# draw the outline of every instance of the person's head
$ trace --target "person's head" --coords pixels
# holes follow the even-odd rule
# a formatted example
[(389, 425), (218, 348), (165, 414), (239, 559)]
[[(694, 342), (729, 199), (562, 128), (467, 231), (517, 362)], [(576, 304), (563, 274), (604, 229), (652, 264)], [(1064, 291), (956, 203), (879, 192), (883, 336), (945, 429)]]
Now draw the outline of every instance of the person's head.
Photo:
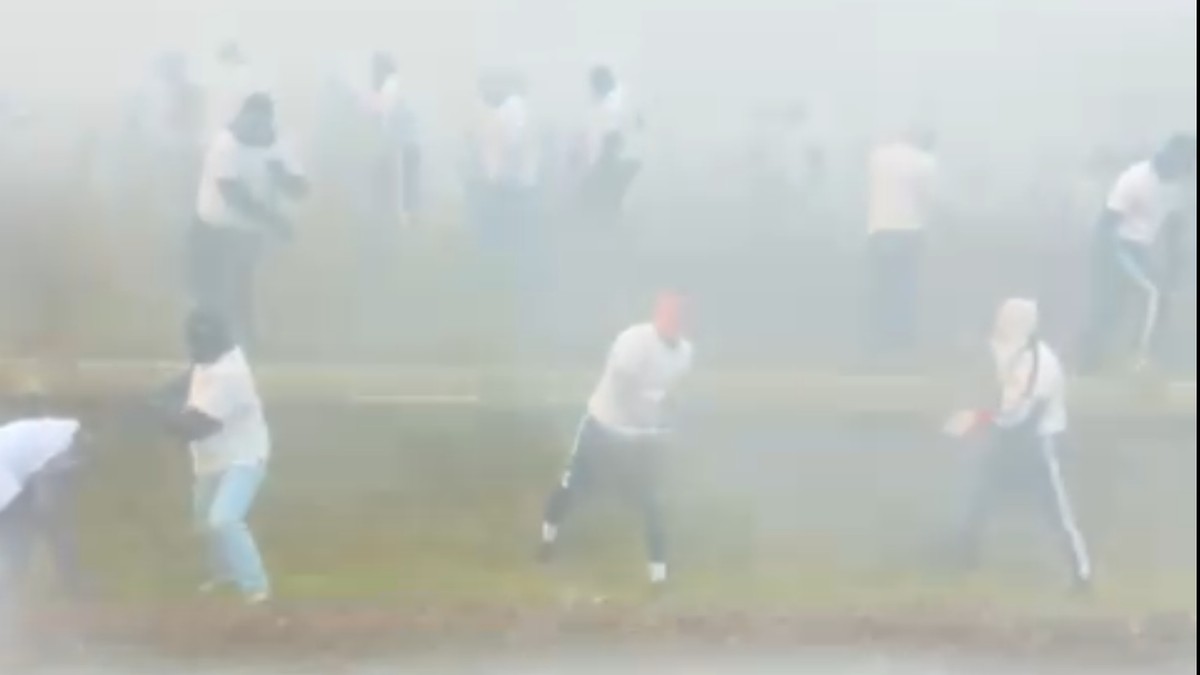
[(667, 344), (675, 345), (682, 339), (685, 327), (684, 304), (684, 299), (679, 293), (672, 291), (663, 291), (658, 294), (655, 301), (652, 322), (659, 337)]
[(247, 145), (260, 146), (268, 146), (273, 144), (276, 138), (274, 101), (269, 94), (258, 92), (250, 95), (246, 98), (230, 126), (232, 131), (239, 141)]
[(603, 65), (598, 65), (591, 68), (588, 75), (589, 87), (594, 97), (601, 100), (617, 88), (617, 80), (615, 75), (610, 67)]
[(1039, 318), (1036, 300), (1021, 298), (1009, 298), (1002, 303), (997, 311), (990, 340), (993, 351), (998, 357), (1016, 352), (1032, 345), (1037, 340)]
[(227, 66), (235, 66), (244, 65), (247, 61), (246, 57), (239, 44), (233, 40), (226, 40), (218, 47), (216, 57), (218, 62)]
[(1196, 137), (1185, 134), (1176, 134), (1169, 139), (1154, 156), (1153, 161), (1155, 172), (1162, 180), (1172, 182), (1184, 179), (1195, 171), (1197, 155)]
[(394, 58), (390, 54), (380, 51), (372, 54), (371, 69), (371, 75), (373, 84), (376, 89), (380, 87), (393, 75), (397, 72), (397, 68)]
[(216, 314), (201, 309), (193, 312), (188, 318), (186, 324), (186, 340), (189, 357), (193, 364), (202, 365), (211, 364), (236, 347), (235, 342), (226, 322)]
[(187, 61), (185, 56), (181, 53), (177, 51), (168, 51), (159, 55), (156, 60), (155, 71), (160, 79), (169, 83), (178, 83), (186, 80), (187, 74)]
[(907, 134), (907, 140), (914, 146), (926, 152), (933, 152), (937, 144), (937, 137), (936, 133), (931, 126), (920, 124), (914, 124), (909, 130)]

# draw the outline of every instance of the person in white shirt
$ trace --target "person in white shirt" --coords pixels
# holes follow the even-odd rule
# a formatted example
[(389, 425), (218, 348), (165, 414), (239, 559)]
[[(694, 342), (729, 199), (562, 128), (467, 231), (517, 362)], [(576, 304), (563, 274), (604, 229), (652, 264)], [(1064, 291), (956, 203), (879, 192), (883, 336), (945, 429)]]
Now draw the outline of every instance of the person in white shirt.
[(254, 378), (246, 358), (220, 317), (197, 311), (188, 318), (187, 341), (192, 365), (186, 383), (186, 399), (181, 406), (169, 406), (159, 410), (169, 431), (189, 443), (195, 475), (193, 506), (195, 519), (207, 542), (210, 578), (201, 588), (207, 592), (226, 584), (233, 584), (251, 605), (269, 600), (270, 584), (261, 556), (246, 520), (267, 473), (271, 439)]
[(381, 226), (394, 227), (398, 220), (403, 223), (411, 222), (417, 210), (420, 180), (420, 151), (417, 141), (416, 117), (410, 101), (405, 97), (395, 62), (390, 54), (379, 52), (372, 57), (372, 87), (367, 102), (369, 117), (374, 126), (373, 133), (379, 145), (372, 172), (373, 192), (376, 209), (380, 211)]
[(1091, 294), (1090, 311), (1081, 349), (1081, 368), (1091, 372), (1102, 366), (1113, 338), (1133, 301), (1137, 299), (1141, 315), (1135, 353), (1136, 364), (1139, 368), (1148, 364), (1160, 347), (1167, 297), (1177, 282), (1183, 248), (1180, 240), (1184, 227), (1182, 190), (1185, 180), (1194, 174), (1196, 159), (1195, 138), (1176, 134), (1150, 159), (1136, 163), (1122, 173), (1111, 190), (1095, 233), (1091, 272)]
[(218, 314), (228, 323), (242, 344), (252, 343), (254, 335), (253, 282), (264, 241), (271, 237), (287, 239), (291, 233), (285, 210), (289, 200), (301, 197), (307, 192), (307, 181), (278, 144), (273, 100), (265, 94), (254, 94), (247, 99), (237, 117), (213, 139), (204, 159), (196, 203), (196, 219), (190, 237), (190, 257), (192, 286), (197, 306)]
[(45, 415), (43, 404), (31, 400), (30, 414), (0, 426), (0, 606), (26, 578), (34, 546), (40, 537), (47, 542), (62, 582), (72, 596), (78, 597), (84, 592), (76, 548), (76, 528), (72, 515), (75, 470), (80, 460), (81, 424), (77, 419)]
[(588, 403), (586, 412), (579, 426), (566, 470), (547, 504), (543, 520), (541, 557), (544, 561), (553, 558), (559, 540), (560, 528), (578, 493), (589, 488), (601, 478), (620, 478), (617, 488), (626, 492), (645, 518), (650, 581), (657, 585), (667, 581), (666, 543), (659, 491), (663, 439), (668, 430), (663, 410), (671, 391), (692, 368), (693, 348), (682, 332), (682, 300), (674, 294), (664, 294), (658, 299), (653, 321), (634, 325), (621, 333), (611, 347), (603, 374)]
[(960, 564), (972, 567), (976, 562), (981, 534), (1001, 499), (1032, 485), (1044, 512), (1052, 514), (1063, 546), (1071, 560), (1076, 590), (1086, 590), (1092, 580), (1092, 566), (1087, 546), (1077, 523), (1059, 459), (1059, 446), (1068, 426), (1064, 369), (1057, 355), (1038, 335), (1038, 306), (1032, 299), (1010, 298), (998, 310), (990, 345), (998, 393), (995, 406), (955, 413), (946, 424), (945, 432), (960, 438), (981, 430), (987, 434), (978, 483), (955, 544)]
[(589, 114), (583, 140), (583, 174), (580, 199), (585, 216), (597, 220), (601, 224), (610, 224), (618, 216), (629, 188), (641, 169), (642, 163), (635, 153), (637, 137), (642, 127), (642, 119), (631, 108), (627, 90), (608, 66), (596, 66), (591, 69), (588, 76), (589, 93), (591, 98)]
[(535, 238), (537, 195), (540, 182), (539, 142), (522, 81), (516, 74), (500, 73), (480, 78), (481, 109), (477, 125), (472, 134), (472, 156), (468, 170), (468, 187), (472, 213), (480, 239), (491, 249), (520, 252)]
[(868, 267), (866, 317), (866, 347), (873, 358), (886, 358), (911, 349), (916, 341), (920, 274), (927, 229), (932, 212), (938, 173), (938, 161), (933, 152), (935, 140), (931, 132), (922, 130), (909, 134), (906, 138), (880, 145), (873, 150), (869, 159), (868, 231), (867, 246)]

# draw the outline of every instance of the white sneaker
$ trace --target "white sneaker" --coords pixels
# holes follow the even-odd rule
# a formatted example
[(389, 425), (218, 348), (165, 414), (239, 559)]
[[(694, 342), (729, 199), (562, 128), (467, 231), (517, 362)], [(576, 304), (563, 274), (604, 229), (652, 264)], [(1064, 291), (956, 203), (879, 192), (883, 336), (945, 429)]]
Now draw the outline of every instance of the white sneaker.
[(270, 594), (266, 590), (247, 594), (244, 599), (245, 605), (253, 607), (262, 606), (266, 604), (270, 601)]

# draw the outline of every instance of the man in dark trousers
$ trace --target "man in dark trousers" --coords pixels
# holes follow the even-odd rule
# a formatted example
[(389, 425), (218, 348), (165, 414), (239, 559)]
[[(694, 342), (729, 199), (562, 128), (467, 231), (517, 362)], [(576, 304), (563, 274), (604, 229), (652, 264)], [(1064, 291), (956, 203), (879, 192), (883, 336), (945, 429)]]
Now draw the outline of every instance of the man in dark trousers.
[(556, 552), (560, 528), (579, 492), (588, 489), (601, 478), (614, 478), (642, 513), (645, 520), (649, 564), (648, 571), (651, 584), (660, 585), (667, 581), (666, 540), (660, 498), (662, 437), (665, 430), (662, 407), (671, 390), (692, 367), (693, 347), (683, 336), (681, 299), (673, 294), (663, 294), (658, 301), (652, 321), (636, 324), (622, 332), (612, 345), (604, 372), (588, 403), (587, 411), (579, 426), (566, 470), (547, 504), (543, 520), (541, 558), (546, 561)]
[(1064, 370), (1056, 354), (1038, 335), (1038, 308), (1032, 300), (1015, 298), (1004, 301), (998, 312), (990, 343), (997, 387), (996, 404), (957, 413), (946, 423), (946, 434), (961, 437), (976, 432), (986, 434), (978, 481), (957, 537), (956, 554), (962, 566), (974, 567), (984, 528), (1001, 501), (1015, 491), (1027, 490), (1034, 495), (1045, 513), (1052, 516), (1063, 548), (1071, 561), (1075, 588), (1083, 591), (1091, 585), (1093, 570), (1087, 546), (1077, 522), (1059, 458), (1060, 442), (1067, 429)]
[(290, 224), (285, 214), (285, 200), (302, 197), (307, 191), (307, 180), (288, 161), (278, 145), (274, 103), (268, 95), (256, 92), (247, 98), (232, 122), (217, 133), (206, 153), (197, 198), (196, 219), (190, 238), (190, 265), (196, 305), (221, 317), (233, 331), (240, 344), (254, 344), (254, 280), (264, 243), (270, 239), (290, 236)]

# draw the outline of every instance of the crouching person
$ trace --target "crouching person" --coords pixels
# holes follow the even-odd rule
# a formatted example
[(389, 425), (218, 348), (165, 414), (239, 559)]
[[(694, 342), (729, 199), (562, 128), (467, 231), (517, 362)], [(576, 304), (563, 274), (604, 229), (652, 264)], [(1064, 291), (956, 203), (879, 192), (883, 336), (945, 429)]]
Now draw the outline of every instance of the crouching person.
[(980, 474), (955, 544), (960, 563), (970, 568), (976, 564), (982, 532), (1001, 499), (1027, 488), (1037, 498), (1044, 513), (1054, 521), (1064, 550), (1070, 557), (1076, 590), (1086, 590), (1092, 581), (1092, 568), (1085, 540), (1078, 526), (1058, 456), (1059, 442), (1067, 428), (1064, 372), (1057, 354), (1038, 336), (1038, 310), (1035, 302), (1024, 299), (1010, 299), (1001, 304), (993, 330), (991, 345), (999, 394), (997, 407), (959, 412), (948, 421), (945, 430), (949, 435), (964, 436), (976, 431), (987, 434), (985, 449), (980, 461)]
[(10, 422), (0, 427), (0, 614), (11, 608), (24, 585), (34, 548), (41, 539), (48, 545), (63, 585), (72, 598), (78, 599), (83, 595), (84, 587), (78, 567), (75, 524), (72, 511), (81, 424), (75, 419), (49, 416), (40, 411)]
[(187, 325), (187, 344), (192, 364), (186, 384), (186, 402), (162, 411), (169, 430), (190, 444), (195, 473), (194, 494), (194, 516), (206, 542), (210, 578), (200, 589), (208, 593), (224, 585), (233, 585), (249, 604), (262, 604), (270, 598), (270, 585), (260, 553), (246, 520), (266, 475), (271, 440), (255, 382), (243, 351), (236, 345), (226, 324), (213, 314), (198, 312), (189, 317)]

